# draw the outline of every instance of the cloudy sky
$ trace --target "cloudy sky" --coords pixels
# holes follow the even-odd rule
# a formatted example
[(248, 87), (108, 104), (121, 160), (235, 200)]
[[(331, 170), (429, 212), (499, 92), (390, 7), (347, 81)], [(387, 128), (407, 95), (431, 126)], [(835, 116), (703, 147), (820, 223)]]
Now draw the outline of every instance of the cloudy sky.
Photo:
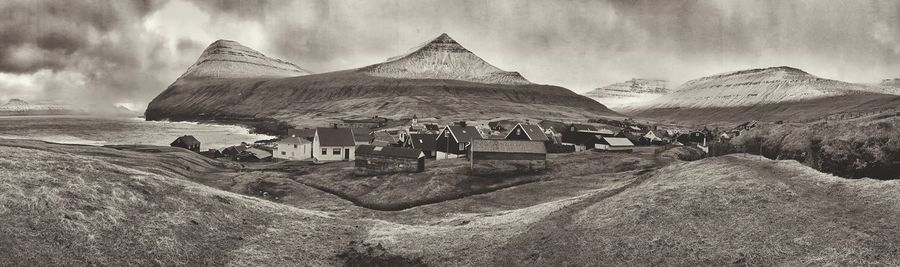
[(409, 0), (333, 1), (144, 0), (140, 1), (0, 0), (0, 102), (16, 97), (30, 101), (56, 101), (110, 105), (121, 103), (140, 110), (196, 60), (206, 45), (218, 39), (232, 39), (270, 56), (285, 59), (313, 72), (326, 72), (375, 64), (446, 32), (470, 50), (501, 69), (520, 72), (533, 82), (564, 86), (578, 92), (636, 77), (668, 79), (673, 87), (689, 79), (740, 69), (786, 65), (800, 68), (818, 76), (854, 82), (873, 83), (888, 77), (900, 77), (900, 1), (674, 1), (520, 1), (516, 0), (428, 1)]

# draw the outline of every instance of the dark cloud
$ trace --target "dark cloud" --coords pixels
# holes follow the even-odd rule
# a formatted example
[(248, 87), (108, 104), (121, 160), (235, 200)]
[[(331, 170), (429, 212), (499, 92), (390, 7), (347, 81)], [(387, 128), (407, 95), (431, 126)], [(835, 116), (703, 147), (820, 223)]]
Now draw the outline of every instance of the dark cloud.
[[(446, 32), (487, 61), (507, 70), (519, 71), (532, 81), (561, 85), (578, 91), (637, 77), (670, 79), (676, 83), (702, 76), (739, 69), (783, 65), (794, 66), (824, 77), (863, 83), (900, 75), (900, 1), (774, 1), (683, 0), (533, 1), (499, 0), (425, 1), (403, 0), (358, 1), (292, 0), (245, 1), (235, 0), (158, 0), (109, 1), (89, 0), (0, 1), (0, 77), (31, 77), (39, 90), (15, 90), (0, 78), (0, 96), (30, 92), (41, 97), (147, 103), (192, 64), (204, 47), (216, 39), (233, 39), (269, 55), (289, 60), (307, 69), (322, 72), (359, 67), (379, 62)], [(147, 24), (176, 20), (180, 23), (165, 31)]]

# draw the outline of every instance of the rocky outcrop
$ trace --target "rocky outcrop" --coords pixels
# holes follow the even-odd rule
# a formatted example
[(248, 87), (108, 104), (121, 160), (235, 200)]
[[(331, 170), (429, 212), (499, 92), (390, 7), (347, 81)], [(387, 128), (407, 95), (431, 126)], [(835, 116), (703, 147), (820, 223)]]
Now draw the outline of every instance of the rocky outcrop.
[(613, 109), (629, 107), (635, 105), (647, 102), (657, 98), (669, 92), (667, 85), (665, 80), (653, 79), (645, 79), (635, 78), (625, 82), (617, 83), (602, 87), (583, 94), (604, 104)]
[(420, 117), (439, 117), (443, 119), (489, 119), (499, 117), (567, 118), (582, 120), (599, 116), (620, 116), (600, 103), (561, 87), (530, 83), (519, 75), (497, 69), (464, 49), (445, 34), (411, 53), (386, 62), (357, 69), (294, 77), (248, 76), (240, 72), (235, 75), (206, 76), (202, 78), (192, 75), (182, 76), (149, 104), (144, 116), (149, 120), (168, 120), (248, 122), (264, 121), (273, 125), (284, 123), (294, 126), (327, 125), (342, 118), (379, 116), (396, 118), (416, 115)]

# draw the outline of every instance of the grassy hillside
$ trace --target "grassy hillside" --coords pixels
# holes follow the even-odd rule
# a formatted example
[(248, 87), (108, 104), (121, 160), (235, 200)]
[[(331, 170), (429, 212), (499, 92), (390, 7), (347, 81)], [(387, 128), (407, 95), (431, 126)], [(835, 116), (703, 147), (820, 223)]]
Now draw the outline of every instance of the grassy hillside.
[(145, 114), (146, 118), (152, 120), (222, 120), (251, 121), (255, 118), (272, 119), (294, 125), (310, 125), (321, 124), (347, 117), (370, 117), (376, 115), (386, 117), (409, 116), (413, 115), (454, 119), (488, 119), (502, 116), (583, 119), (604, 115), (618, 115), (601, 104), (561, 87), (544, 85), (511, 85), (487, 84), (450, 80), (408, 79), (396, 79), (370, 76), (349, 71), (277, 79), (195, 79), (179, 80), (158, 96), (151, 102)]

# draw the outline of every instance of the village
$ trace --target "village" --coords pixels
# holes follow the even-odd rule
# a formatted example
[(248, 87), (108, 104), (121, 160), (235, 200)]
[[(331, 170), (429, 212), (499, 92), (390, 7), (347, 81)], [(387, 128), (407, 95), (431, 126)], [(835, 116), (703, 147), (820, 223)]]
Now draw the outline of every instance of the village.
[(190, 135), (178, 137), (169, 145), (190, 150), (213, 159), (238, 162), (243, 166), (257, 166), (278, 162), (317, 165), (339, 162), (352, 162), (354, 176), (372, 176), (402, 173), (419, 173), (425, 171), (429, 162), (454, 159), (468, 161), (469, 173), (477, 175), (509, 175), (539, 173), (547, 168), (547, 155), (591, 151), (601, 153), (633, 153), (637, 151), (651, 151), (657, 154), (676, 147), (695, 147), (709, 154), (709, 147), (718, 144), (727, 144), (730, 139), (756, 126), (757, 122), (750, 121), (727, 130), (693, 129), (669, 125), (663, 126), (635, 122), (634, 120), (592, 119), (585, 123), (564, 122), (549, 120), (534, 121), (530, 120), (498, 119), (487, 121), (457, 121), (441, 123), (435, 118), (420, 119), (415, 115), (409, 118), (392, 119), (376, 116), (358, 119), (345, 119), (328, 127), (289, 129), (276, 139), (237, 144), (230, 147), (201, 149), (201, 141)]

